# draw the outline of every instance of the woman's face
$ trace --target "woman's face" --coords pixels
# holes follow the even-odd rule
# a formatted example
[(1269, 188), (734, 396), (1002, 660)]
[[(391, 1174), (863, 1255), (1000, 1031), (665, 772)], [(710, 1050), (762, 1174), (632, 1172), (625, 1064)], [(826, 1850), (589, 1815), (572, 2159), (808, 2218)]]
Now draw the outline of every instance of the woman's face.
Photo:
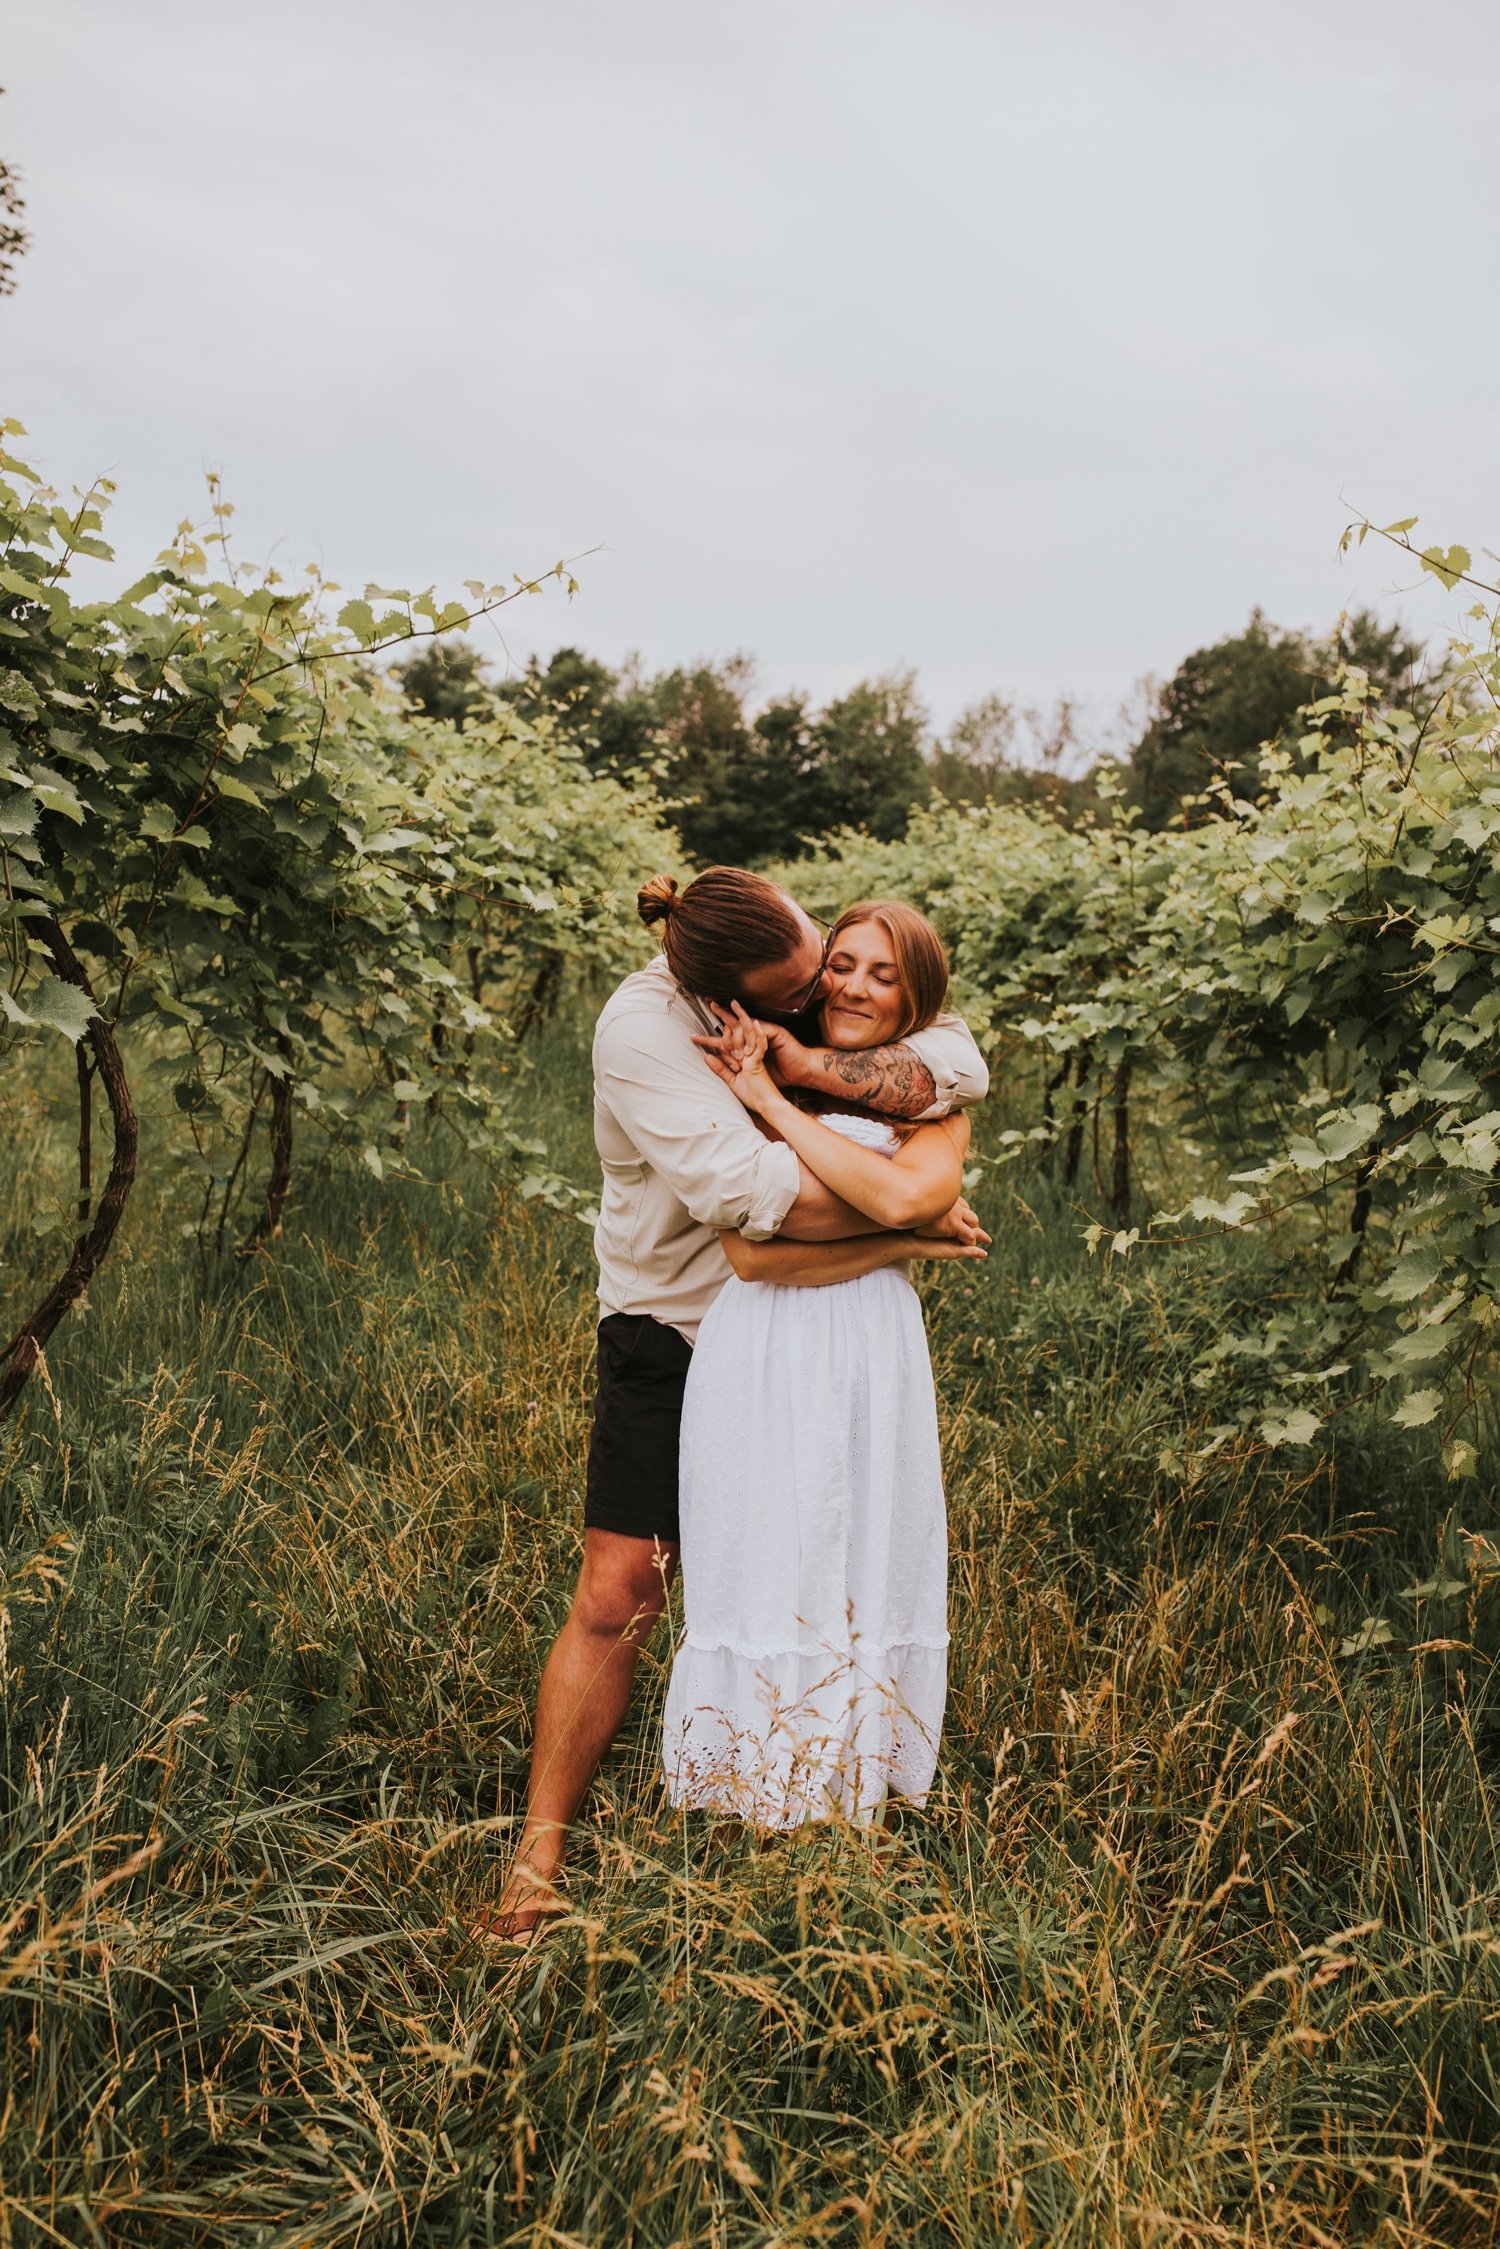
[(828, 989), (821, 1008), (822, 1035), (827, 1046), (852, 1050), (877, 1046), (891, 1042), (907, 1008), (890, 939), (879, 921), (857, 923), (840, 932), (829, 954), (826, 970)]

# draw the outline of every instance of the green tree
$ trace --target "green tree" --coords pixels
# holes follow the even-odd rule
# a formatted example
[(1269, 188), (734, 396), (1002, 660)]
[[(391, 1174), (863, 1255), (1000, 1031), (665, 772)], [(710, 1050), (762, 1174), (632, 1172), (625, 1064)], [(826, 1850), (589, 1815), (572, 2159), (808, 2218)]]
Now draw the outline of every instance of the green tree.
[(1095, 817), (1097, 800), (1086, 775), (1069, 769), (1078, 765), (1077, 710), (1072, 698), (1060, 697), (1050, 709), (1019, 705), (994, 692), (964, 709), (930, 758), (933, 789), (947, 803), (960, 806), (1007, 804), (1036, 806), (1068, 820)]
[(746, 774), (748, 793), (758, 809), (758, 860), (795, 851), (822, 833), (826, 822), (820, 795), (820, 776), (814, 719), (805, 696), (793, 694), (768, 705), (752, 722)]
[(1293, 715), (1319, 692), (1320, 660), (1305, 637), (1270, 625), (1257, 607), (1243, 634), (1192, 652), (1160, 691), (1156, 712), (1129, 760), (1129, 792), (1148, 828), (1163, 828), (1178, 815), (1184, 798), (1201, 795), (1214, 781), (1228, 778), (1239, 795), (1253, 794), (1254, 766), (1261, 744), (1277, 740)]
[(522, 675), (502, 683), (497, 693), (530, 720), (548, 716), (572, 738), (594, 771), (629, 784), (651, 777), (659, 759), (660, 747), (657, 713), (651, 689), (643, 684), (633, 659), (619, 672), (570, 645), (556, 650), (544, 666), (534, 654)]
[(406, 701), (425, 716), (450, 723), (461, 730), (467, 721), (481, 717), (494, 709), (495, 693), (486, 678), (486, 665), (479, 653), (464, 641), (439, 639), (431, 642), (391, 668)]
[(927, 718), (910, 673), (863, 683), (817, 714), (803, 695), (784, 696), (750, 717), (754, 665), (743, 655), (674, 668), (644, 679), (633, 663), (618, 672), (572, 647), (556, 651), (544, 666), (534, 657), (523, 675), (496, 690), (527, 719), (547, 717), (573, 739), (594, 771), (633, 786), (647, 783), (666, 797), (685, 850), (696, 863), (756, 864), (787, 856), (834, 828), (861, 825), (880, 838), (901, 835), (913, 806), (925, 802), (932, 786), (926, 754)]
[(1430, 692), (1449, 677), (1454, 667), (1446, 657), (1431, 659), (1422, 643), (1412, 640), (1399, 625), (1383, 626), (1372, 612), (1361, 609), (1350, 612), (1331, 636), (1324, 654), (1329, 681), (1322, 691), (1329, 693), (1341, 666), (1357, 667), (1370, 678), (1377, 704), (1395, 708), (1408, 706), (1420, 685)]
[(690, 782), (699, 793), (675, 815), (681, 832), (698, 861), (758, 865), (771, 858), (792, 856), (822, 833), (826, 822), (815, 738), (815, 723), (804, 697), (792, 695), (765, 707), (732, 742), (724, 741), (712, 768), (695, 776), (682, 776), (679, 785)]
[(972, 805), (998, 801), (997, 791), (1014, 768), (1018, 717), (1016, 706), (1002, 694), (990, 693), (963, 709), (945, 739), (935, 745), (932, 758), (932, 782), (938, 794), (951, 804)]
[(926, 801), (931, 785), (926, 754), (927, 716), (910, 673), (864, 682), (816, 714), (802, 695), (782, 698), (749, 720), (745, 709), (752, 678), (749, 661), (741, 656), (721, 665), (662, 675), (651, 688), (668, 757), (664, 788), (685, 847), (695, 861), (755, 864), (790, 855), (833, 830), (855, 826), (882, 840), (902, 835), (914, 806)]
[(705, 663), (659, 675), (652, 685), (651, 698), (667, 762), (663, 781), (675, 822), (689, 856), (699, 863), (742, 863), (755, 834), (755, 809), (745, 790), (751, 738), (745, 707), (752, 675), (749, 659), (737, 655), (718, 665)]
[(829, 705), (813, 723), (809, 737), (815, 777), (810, 788), (810, 835), (846, 826), (863, 828), (876, 839), (889, 840), (903, 834), (913, 810), (926, 802), (931, 792), (931, 776), (925, 752), (929, 716), (917, 693), (914, 673), (905, 671), (862, 683)]
[(1184, 798), (1198, 797), (1216, 781), (1227, 781), (1237, 797), (1257, 801), (1265, 794), (1259, 756), (1264, 746), (1277, 744), (1299, 711), (1329, 692), (1341, 665), (1356, 665), (1368, 674), (1377, 704), (1396, 708), (1410, 701), (1413, 683), (1424, 663), (1424, 650), (1397, 626), (1384, 626), (1370, 611), (1354, 610), (1327, 641), (1271, 626), (1257, 607), (1244, 633), (1190, 654), (1158, 694), (1154, 715), (1129, 756), (1128, 792), (1148, 828), (1162, 828), (1179, 816)]
[[(832, 829), (855, 825), (882, 839), (902, 834), (913, 806), (926, 801), (931, 786), (926, 753), (928, 720), (911, 673), (864, 682), (816, 714), (802, 695), (783, 697), (750, 718), (754, 666), (747, 656), (666, 671), (648, 682), (620, 681), (613, 699), (594, 702), (588, 721), (600, 741), (650, 738), (661, 762), (659, 783), (686, 851), (696, 863), (756, 864), (789, 854)], [(579, 679), (588, 694), (595, 683)]]

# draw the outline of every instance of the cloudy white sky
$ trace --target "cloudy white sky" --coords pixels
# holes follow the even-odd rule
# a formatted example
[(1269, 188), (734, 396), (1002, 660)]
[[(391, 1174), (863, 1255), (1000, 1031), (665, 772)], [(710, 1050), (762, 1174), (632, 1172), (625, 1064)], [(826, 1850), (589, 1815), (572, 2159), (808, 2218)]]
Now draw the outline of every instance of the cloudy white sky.
[(246, 554), (322, 563), (348, 585), (491, 579), (597, 545), (571, 608), (554, 596), (506, 613), (510, 657), (569, 641), (655, 665), (748, 649), (767, 693), (798, 685), (821, 697), (892, 665), (914, 665), (940, 722), (985, 690), (1080, 695), (1102, 724), (1139, 677), (1240, 626), (1256, 602), (1280, 623), (1325, 628), (1351, 602), (1380, 601), (1423, 632), (1440, 629), (1446, 603), (1378, 553), (1340, 564), (1336, 540), (1351, 508), (1421, 516), (1423, 535), (1500, 546), (1500, 294), (1498, 290), (1500, 9), (1479, 0), (1415, 12), (1405, 0), (1052, 0), (562, 0), (547, 8), (501, 0), (260, 0), (253, 10), (173, 0), (7, 0), (0, 149), (24, 167), (34, 245), (0, 314), (3, 398), (53, 482), (116, 476), (115, 542), (134, 568), (201, 502), (204, 469), (223, 470)]

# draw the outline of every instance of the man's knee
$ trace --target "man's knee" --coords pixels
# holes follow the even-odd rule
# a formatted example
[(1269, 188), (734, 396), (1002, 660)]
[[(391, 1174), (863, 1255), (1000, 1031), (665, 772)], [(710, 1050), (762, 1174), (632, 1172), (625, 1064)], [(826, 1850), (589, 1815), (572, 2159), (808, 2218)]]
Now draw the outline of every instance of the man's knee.
[(676, 1548), (660, 1542), (612, 1536), (603, 1547), (591, 1533), (571, 1614), (580, 1628), (597, 1638), (643, 1640), (662, 1610), (676, 1561)]

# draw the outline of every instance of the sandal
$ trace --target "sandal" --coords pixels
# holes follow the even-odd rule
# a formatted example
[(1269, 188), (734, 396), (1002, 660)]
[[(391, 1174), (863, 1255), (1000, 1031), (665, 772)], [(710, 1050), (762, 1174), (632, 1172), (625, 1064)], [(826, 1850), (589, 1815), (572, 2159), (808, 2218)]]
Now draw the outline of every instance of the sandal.
[[(561, 1868), (548, 1880), (526, 1874), (523, 1878), (531, 1895), (516, 1902), (506, 1912), (483, 1912), (468, 1923), (468, 1933), (472, 1941), (506, 1950), (520, 1951), (529, 1948), (545, 1931), (547, 1924), (569, 1919), (573, 1910), (566, 1897), (567, 1879)], [(531, 1917), (523, 1927), (516, 1926), (522, 1915)]]

